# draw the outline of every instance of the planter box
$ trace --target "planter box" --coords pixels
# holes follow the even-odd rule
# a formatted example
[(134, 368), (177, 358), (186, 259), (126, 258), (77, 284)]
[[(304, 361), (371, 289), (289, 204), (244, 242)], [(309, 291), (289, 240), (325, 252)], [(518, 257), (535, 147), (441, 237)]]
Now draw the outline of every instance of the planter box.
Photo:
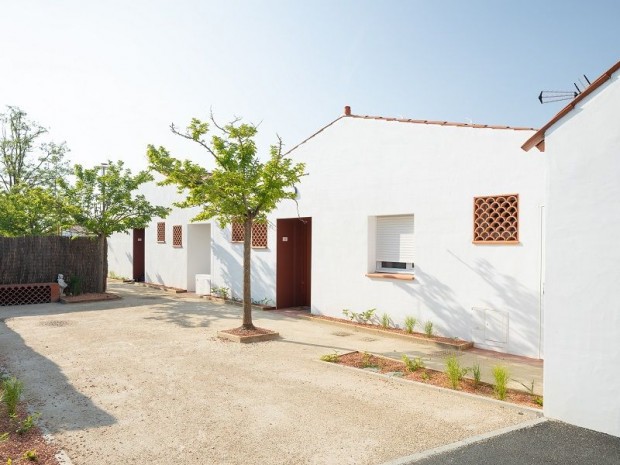
[(222, 339), (230, 340), (231, 341), (241, 343), (247, 343), (262, 342), (267, 341), (274, 340), (279, 338), (279, 333), (273, 331), (269, 331), (263, 334), (243, 335), (232, 334), (226, 330), (216, 332), (217, 336)]

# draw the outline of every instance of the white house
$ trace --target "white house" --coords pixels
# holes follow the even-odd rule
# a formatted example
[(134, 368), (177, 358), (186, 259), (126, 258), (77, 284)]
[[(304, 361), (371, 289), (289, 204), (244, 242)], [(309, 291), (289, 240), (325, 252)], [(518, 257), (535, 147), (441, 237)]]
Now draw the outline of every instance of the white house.
[[(290, 151), (292, 159), (306, 163), (307, 175), (298, 187), (298, 202), (284, 201), (270, 217), (270, 226), (264, 230), (257, 226), (253, 239), (252, 291), (254, 300), (268, 299), (280, 308), (308, 305), (313, 313), (343, 318), (342, 309), (358, 312), (375, 307), (378, 315), (385, 313), (399, 326), (409, 314), (423, 323), (431, 320), (439, 334), (474, 341), (478, 347), (542, 359), (543, 309), (541, 297), (543, 212), (545, 177), (544, 158), (539, 154), (520, 151), (522, 141), (535, 133), (534, 129), (353, 115), (348, 106), (342, 115)], [(156, 222), (144, 232), (144, 278), (148, 281), (194, 290), (194, 274), (209, 274), (213, 286), (229, 288), (234, 296), (242, 295), (242, 236), (230, 226), (221, 230), (216, 223), (191, 224), (190, 219), (196, 212), (175, 210), (169, 218)], [(115, 236), (110, 241), (110, 270), (120, 275), (135, 276), (131, 239)], [(152, 188), (147, 194), (152, 200), (171, 203), (176, 194), (174, 189)]]
[(523, 145), (525, 151), (535, 147), (544, 152), (548, 172), (546, 222), (546, 271), (544, 301), (545, 311), (545, 331), (544, 410), (546, 416), (613, 435), (620, 436), (620, 331), (620, 248), (618, 240), (620, 227), (620, 61), (594, 82)]

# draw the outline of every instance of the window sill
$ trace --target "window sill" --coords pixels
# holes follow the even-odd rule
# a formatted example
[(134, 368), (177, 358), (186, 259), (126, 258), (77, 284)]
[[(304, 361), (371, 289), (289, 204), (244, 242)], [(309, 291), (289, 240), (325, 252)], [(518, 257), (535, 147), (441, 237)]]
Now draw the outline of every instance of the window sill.
[(164, 244), (167, 242), (163, 241), (157, 241), (157, 244)]
[(472, 244), (477, 245), (505, 245), (509, 246), (514, 245), (519, 245), (522, 243), (519, 241), (472, 241)]
[(174, 245), (171, 247), (179, 249), (184, 247), (181, 245)]
[(415, 278), (414, 274), (400, 273), (392, 273), (378, 272), (376, 273), (367, 273), (365, 277), (374, 278), (384, 279), (407, 280), (414, 280)]

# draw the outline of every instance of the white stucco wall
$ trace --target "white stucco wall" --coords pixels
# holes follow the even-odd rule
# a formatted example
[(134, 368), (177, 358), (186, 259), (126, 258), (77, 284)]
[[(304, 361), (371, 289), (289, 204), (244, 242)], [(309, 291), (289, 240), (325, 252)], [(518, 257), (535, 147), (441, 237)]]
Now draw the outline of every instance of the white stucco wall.
[(118, 276), (123, 278), (130, 279), (133, 277), (133, 233), (131, 230), (128, 234), (122, 233), (113, 234), (108, 240), (108, 271), (114, 273)]
[(620, 436), (620, 329), (620, 249), (618, 240), (620, 228), (620, 80), (617, 72), (611, 80), (595, 91), (547, 132), (545, 154), (549, 176), (548, 191), (545, 302), (545, 333), (544, 410), (546, 416), (607, 433)]

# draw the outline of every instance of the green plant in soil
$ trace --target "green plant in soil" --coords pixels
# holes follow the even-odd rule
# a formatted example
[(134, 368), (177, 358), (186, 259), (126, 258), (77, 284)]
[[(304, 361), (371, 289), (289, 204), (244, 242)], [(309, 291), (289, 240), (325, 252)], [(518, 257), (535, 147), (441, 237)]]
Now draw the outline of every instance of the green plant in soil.
[(457, 389), (464, 375), (468, 372), (468, 368), (462, 368), (457, 358), (453, 355), (446, 359), (446, 370), (445, 372), (449, 379), (452, 389)]
[(9, 438), (10, 433), (9, 432), (5, 432), (1, 434), (0, 435), (0, 443), (3, 442), (7, 441)]
[(471, 370), (473, 375), (474, 381), (474, 387), (478, 387), (480, 383), (481, 379), (481, 369), (479, 363), (477, 363), (472, 366)]
[(333, 354), (326, 354), (320, 357), (320, 360), (327, 362), (333, 363), (337, 363), (339, 358), (339, 356), (335, 350)]
[(372, 362), (372, 356), (369, 352), (364, 352), (362, 355), (362, 367), (365, 368), (375, 368), (378, 366)]
[(385, 329), (389, 328), (391, 325), (391, 321), (389, 316), (387, 313), (383, 313), (381, 317), (381, 326)]
[(432, 337), (434, 334), (434, 329), (432, 321), (427, 321), (425, 324), (424, 328), (424, 332), (427, 337)]
[(28, 450), (24, 452), (23, 457), (25, 460), (32, 461), (38, 461), (38, 456), (36, 450), (32, 449), (33, 450)]
[(498, 399), (503, 400), (506, 398), (507, 389), (507, 385), (509, 378), (509, 372), (507, 368), (499, 365), (493, 368), (493, 374), (495, 382), (494, 386), (494, 390)]
[(537, 397), (534, 397), (534, 402), (541, 407), (543, 407), (543, 398), (539, 396), (535, 396)]
[(411, 334), (416, 326), (417, 320), (415, 317), (411, 316), (407, 316), (404, 321), (405, 329), (406, 332)]
[(427, 371), (423, 371), (421, 375), (422, 379), (425, 380), (429, 380), (430, 378), (430, 376)]
[(370, 322), (372, 319), (376, 310), (376, 308), (371, 308), (359, 314), (359, 318), (363, 321), (362, 322), (366, 324)]
[(17, 405), (19, 401), (23, 391), (23, 382), (19, 380), (15, 377), (11, 377), (4, 380), (2, 384), (3, 386), (2, 401), (6, 406), (8, 415), (13, 417), (16, 413)]
[(37, 412), (33, 413), (35, 414), (30, 414), (22, 421), (20, 426), (16, 429), (16, 433), (20, 434), (24, 434), (34, 427), (39, 419), (41, 414)]
[(403, 354), (402, 359), (405, 364), (407, 371), (412, 372), (414, 372), (420, 369), (425, 367), (423, 360), (419, 357), (413, 358), (415, 359), (411, 359), (405, 354)]

